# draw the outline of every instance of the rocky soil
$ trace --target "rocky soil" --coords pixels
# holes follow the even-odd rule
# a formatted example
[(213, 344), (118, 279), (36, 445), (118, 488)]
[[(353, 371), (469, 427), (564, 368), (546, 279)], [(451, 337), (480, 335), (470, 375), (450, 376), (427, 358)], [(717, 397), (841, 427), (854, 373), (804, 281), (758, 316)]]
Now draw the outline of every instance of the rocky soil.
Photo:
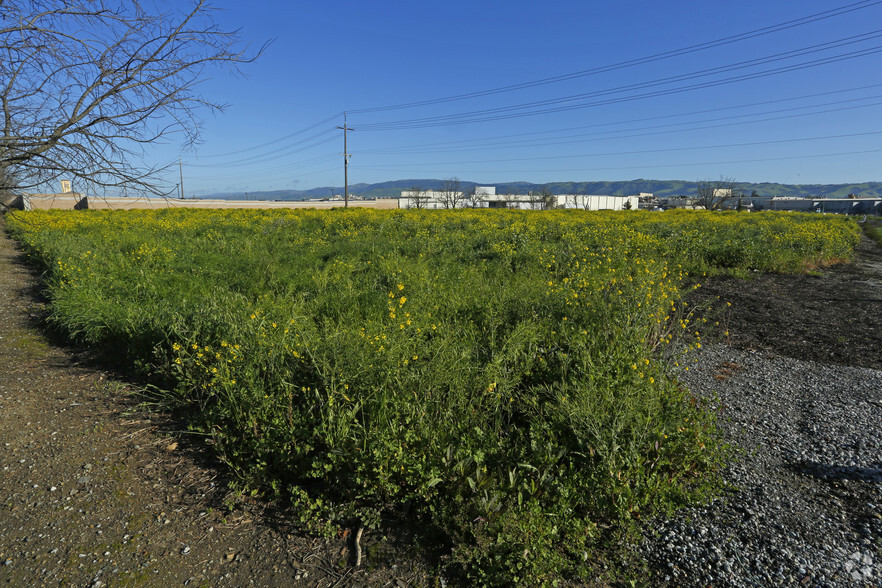
[(742, 451), (725, 475), (731, 490), (710, 505), (685, 510), (671, 519), (656, 521), (647, 529), (641, 551), (652, 564), (654, 585), (696, 586), (882, 586), (882, 304), (882, 249), (866, 238), (859, 245), (856, 262), (808, 275), (766, 275), (753, 280), (716, 279), (703, 286), (693, 300), (696, 304), (718, 299), (733, 304), (724, 317), (732, 337), (703, 351), (680, 377), (693, 393), (709, 399), (718, 412), (720, 424), (727, 438)]
[[(171, 415), (145, 411), (126, 380), (96, 368), (85, 352), (50, 343), (38, 328), (46, 306), (39, 296), (38, 282), (11, 241), (0, 235), (0, 515), (0, 582), (12, 586), (218, 585), (239, 586), (397, 586), (442, 584), (431, 575), (432, 564), (412, 549), (405, 532), (366, 532), (356, 547), (354, 530), (342, 528), (334, 540), (305, 536), (289, 523), (298, 517), (281, 506), (230, 494), (223, 464), (214, 463), (201, 440), (187, 435)], [(721, 343), (707, 347), (682, 377), (695, 393), (712, 399), (727, 437), (743, 450), (726, 474), (733, 487), (715, 502), (648, 525), (644, 544), (635, 547), (649, 563), (649, 585), (736, 586), (874, 586), (882, 582), (882, 249), (865, 239), (855, 262), (800, 276), (763, 276), (751, 281), (717, 279), (703, 285), (695, 302), (720, 298), (732, 304), (724, 321), (732, 335)], [(363, 565), (354, 566), (360, 548)]]

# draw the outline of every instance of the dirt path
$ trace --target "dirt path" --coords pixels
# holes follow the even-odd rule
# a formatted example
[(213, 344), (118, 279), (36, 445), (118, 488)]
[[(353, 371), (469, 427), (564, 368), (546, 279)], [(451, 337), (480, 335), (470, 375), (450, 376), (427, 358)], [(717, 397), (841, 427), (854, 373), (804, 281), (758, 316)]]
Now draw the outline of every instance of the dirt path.
[(15, 586), (219, 585), (314, 586), (400, 583), (404, 586), (426, 574), (419, 564), (397, 562), (378, 534), (365, 536), (361, 544), (373, 555), (358, 571), (349, 566), (354, 560), (352, 539), (342, 529), (339, 540), (324, 540), (292, 534), (285, 523), (294, 514), (275, 512), (274, 505), (229, 497), (222, 467), (205, 462), (205, 446), (173, 432), (181, 428), (166, 415), (138, 413), (127, 385), (96, 369), (82, 353), (50, 344), (35, 326), (44, 309), (38, 295), (37, 278), (24, 263), (24, 256), (8, 238), (0, 219), (0, 413), (0, 584)]
[(818, 272), (802, 275), (766, 274), (751, 280), (720, 278), (709, 280), (695, 293), (694, 300), (706, 302), (717, 299), (730, 302), (732, 306), (726, 313), (725, 322), (731, 334), (730, 344), (742, 349), (767, 351), (797, 359), (882, 370), (882, 248), (865, 236), (861, 237), (854, 263), (837, 265)]

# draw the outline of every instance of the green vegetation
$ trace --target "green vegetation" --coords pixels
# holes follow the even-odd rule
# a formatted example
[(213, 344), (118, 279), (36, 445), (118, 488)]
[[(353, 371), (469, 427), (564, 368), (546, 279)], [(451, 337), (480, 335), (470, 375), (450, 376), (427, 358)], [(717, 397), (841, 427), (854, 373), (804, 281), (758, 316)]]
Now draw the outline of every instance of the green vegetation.
[(717, 485), (715, 474), (727, 455), (710, 412), (671, 375), (703, 343), (679, 300), (704, 273), (797, 270), (850, 257), (860, 229), (842, 217), (777, 213), (628, 213), (477, 211), (355, 211), (226, 211), (34, 212), (10, 217), (10, 227), (45, 271), (54, 324), (72, 339), (104, 350), (162, 384), (173, 402), (191, 415), (191, 429), (211, 436), (220, 455), (239, 476), (241, 491), (255, 489), (292, 499), (304, 526), (379, 525), (382, 516), (407, 516), (451, 545), (452, 564), (469, 582), (490, 585), (546, 583), (591, 575), (599, 549), (646, 517), (710, 495)]
[(882, 247), (882, 221), (874, 219), (869, 219), (861, 224), (866, 235), (875, 241)]

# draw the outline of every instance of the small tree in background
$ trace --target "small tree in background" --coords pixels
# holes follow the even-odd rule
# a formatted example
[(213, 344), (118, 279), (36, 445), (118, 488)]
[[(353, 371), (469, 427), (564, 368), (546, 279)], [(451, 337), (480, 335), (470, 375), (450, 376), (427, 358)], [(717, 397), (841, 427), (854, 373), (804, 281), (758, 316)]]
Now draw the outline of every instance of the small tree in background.
[(417, 209), (422, 209), (426, 208), (429, 200), (428, 192), (421, 186), (416, 185), (409, 188), (411, 203), (409, 207)]
[(547, 187), (543, 187), (539, 194), (541, 199), (542, 205), (542, 210), (549, 210), (553, 208), (555, 204), (555, 200), (553, 192)]
[(726, 203), (734, 197), (734, 186), (735, 182), (733, 178), (725, 178), (721, 176), (719, 180), (701, 180), (697, 182), (697, 194), (696, 203), (701, 206), (710, 211), (721, 209)]
[(472, 186), (471, 188), (464, 191), (463, 202), (472, 208), (476, 208), (480, 205), (481, 196), (476, 186)]
[(443, 181), (440, 192), (441, 200), (443, 207), (447, 209), (455, 209), (464, 200), (465, 195), (462, 191), (460, 182), (458, 178), (454, 177)]

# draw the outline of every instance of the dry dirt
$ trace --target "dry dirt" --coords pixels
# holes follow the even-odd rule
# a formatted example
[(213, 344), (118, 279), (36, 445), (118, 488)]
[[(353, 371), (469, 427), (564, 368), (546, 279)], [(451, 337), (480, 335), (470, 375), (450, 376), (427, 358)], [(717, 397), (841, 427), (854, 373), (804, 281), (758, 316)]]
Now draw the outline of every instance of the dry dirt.
[[(431, 563), (400, 533), (366, 532), (359, 543), (364, 555), (361, 567), (356, 568), (355, 530), (342, 528), (334, 539), (308, 537), (289, 523), (297, 515), (277, 504), (230, 495), (223, 465), (213, 461), (202, 440), (180, 432), (184, 427), (170, 415), (145, 412), (137, 406), (136, 388), (118, 376), (100, 371), (84, 351), (52, 344), (38, 327), (45, 311), (38, 280), (13, 242), (7, 239), (0, 220), (0, 464), (0, 582), (13, 586), (218, 585), (241, 586), (398, 586), (434, 584)], [(856, 262), (798, 276), (770, 275), (747, 281), (722, 278), (708, 281), (699, 291), (697, 300), (731, 301), (726, 318), (733, 345), (771, 351), (792, 357), (882, 369), (882, 305), (877, 293), (882, 279), (882, 250), (866, 238), (861, 244)]]
[(730, 330), (729, 344), (742, 349), (767, 351), (792, 358), (882, 370), (882, 248), (863, 235), (853, 263), (840, 264), (801, 275), (766, 274), (747, 280), (722, 277), (708, 280), (692, 296), (693, 304), (729, 301), (732, 306), (714, 316)]

